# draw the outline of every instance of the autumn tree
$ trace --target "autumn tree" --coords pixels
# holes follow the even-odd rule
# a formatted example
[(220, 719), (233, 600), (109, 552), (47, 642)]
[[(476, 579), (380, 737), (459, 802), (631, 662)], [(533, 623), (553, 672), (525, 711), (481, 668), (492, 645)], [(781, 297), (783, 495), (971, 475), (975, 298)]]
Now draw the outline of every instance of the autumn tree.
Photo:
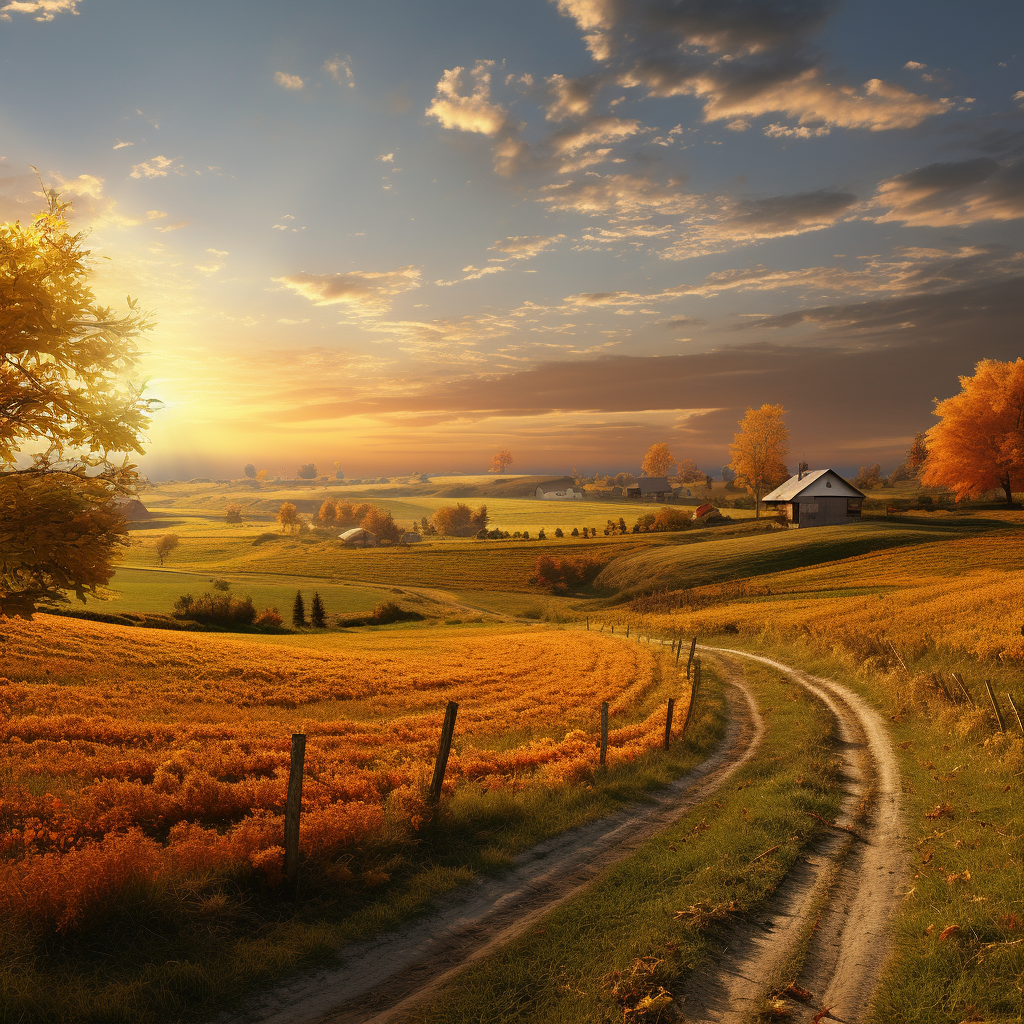
[(69, 590), (82, 599), (111, 580), (115, 555), (128, 543), (126, 520), (110, 499), (133, 493), (138, 479), (130, 454), (141, 451), (141, 435), (152, 409), (132, 375), (138, 358), (137, 338), (151, 325), (130, 298), (123, 317), (97, 302), (91, 291), (82, 234), (70, 234), (65, 217), (68, 207), (53, 190), (44, 191), (48, 209), (26, 225), (17, 222), (0, 225), (0, 614), (30, 617), (40, 602), (64, 601)]
[(473, 515), (471, 508), (460, 502), (453, 506), (443, 506), (435, 511), (430, 520), (430, 524), (438, 533), (448, 536), (455, 536), (462, 530), (472, 525)]
[(173, 533), (169, 533), (159, 538), (155, 546), (155, 550), (159, 560), (160, 565), (162, 566), (167, 556), (179, 546), (180, 540), (179, 536)]
[(336, 505), (334, 501), (327, 499), (321, 505), (317, 515), (317, 519), (320, 526), (326, 530), (337, 525), (338, 518)]
[(934, 413), (941, 420), (927, 431), (927, 457), (920, 481), (927, 486), (943, 486), (952, 489), (957, 500), (982, 494), (997, 488), (1004, 492), (1008, 506), (1013, 507), (1012, 494), (1024, 490), (1024, 359), (1018, 357), (1013, 363), (987, 359), (976, 363), (974, 376), (960, 376), (961, 393), (942, 401), (936, 400)]
[(231, 502), (226, 505), (224, 510), (225, 518), (228, 523), (242, 523), (242, 507), (239, 503)]
[(393, 513), (389, 510), (383, 510), (375, 506), (370, 506), (359, 523), (360, 527), (372, 533), (380, 540), (397, 541), (401, 535), (401, 531), (393, 519)]
[(268, 470), (262, 469), (257, 471), (256, 476), (257, 481), (261, 483), (267, 479), (268, 475)]
[(243, 469), (244, 474), (246, 478), (255, 480), (257, 476), (257, 471), (255, 465), (251, 463), (247, 463)]
[(489, 519), (489, 514), (486, 505), (481, 505), (472, 515), (470, 519), (470, 524), (478, 529), (486, 529)]
[(880, 464), (872, 464), (874, 465), (860, 467), (859, 473), (853, 482), (856, 487), (863, 489), (871, 489), (882, 485)]
[(286, 529), (293, 530), (297, 526), (299, 519), (297, 507), (292, 502), (284, 502), (280, 507), (276, 517), (277, 521), (281, 523), (282, 533)]
[(650, 477), (667, 477), (675, 464), (676, 460), (665, 443), (657, 443), (650, 446), (644, 457), (641, 468), (644, 475)]
[(492, 456), (491, 463), (490, 472), (497, 473), (504, 473), (506, 469), (513, 461), (513, 457), (509, 451), (505, 449), (501, 449)]
[(315, 463), (302, 464), (297, 471), (297, 476), (301, 479), (307, 480), (316, 478), (318, 474)]
[(761, 500), (764, 495), (788, 478), (789, 472), (784, 460), (788, 454), (789, 432), (783, 420), (784, 410), (781, 405), (771, 405), (766, 403), (758, 409), (748, 408), (730, 447), (731, 465), (739, 477), (743, 477), (747, 489), (755, 498), (756, 518), (760, 517)]
[(310, 611), (310, 624), (316, 628), (325, 628), (326, 624), (326, 615), (323, 603), (318, 592), (315, 592), (312, 601)]
[(690, 483), (704, 483), (706, 479), (706, 475), (696, 464), (692, 459), (680, 460), (678, 467), (678, 477), (681, 483), (685, 484)]

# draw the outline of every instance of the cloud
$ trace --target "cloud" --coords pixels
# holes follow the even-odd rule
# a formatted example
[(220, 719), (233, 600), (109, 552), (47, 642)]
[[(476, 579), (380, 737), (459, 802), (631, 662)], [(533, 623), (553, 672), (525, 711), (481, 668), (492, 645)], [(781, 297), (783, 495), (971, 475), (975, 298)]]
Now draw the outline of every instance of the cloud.
[(392, 297), (420, 287), (421, 270), (411, 265), (392, 271), (382, 272), (360, 271), (320, 275), (302, 273), (275, 278), (275, 282), (283, 285), (319, 306), (342, 304), (364, 311), (373, 311), (389, 308)]
[(325, 61), (322, 67), (323, 71), (331, 77), (336, 83), (346, 85), (351, 88), (355, 88), (354, 76), (351, 65), (351, 57), (336, 55)]
[(875, 218), (876, 222), (899, 222), (907, 225), (936, 227), (961, 226), (988, 220), (1010, 220), (1024, 217), (1024, 161), (1000, 163), (989, 156), (967, 160), (931, 164), (881, 182), (873, 206), (886, 209), (884, 213)]
[(692, 211), (698, 198), (679, 192), (672, 181), (664, 185), (639, 175), (622, 174), (604, 176), (542, 187), (536, 201), (547, 203), (549, 209), (571, 211), (588, 215), (610, 215), (641, 219), (649, 217), (654, 214), (675, 215)]
[(550, 248), (566, 236), (562, 234), (548, 236), (540, 235), (522, 235), (510, 236), (503, 240), (495, 242), (491, 249), (505, 254), (509, 258), (517, 260), (529, 259)]
[(116, 150), (127, 147), (133, 146), (135, 144), (131, 142), (122, 141), (118, 139), (115, 144), (112, 148)]
[[(830, 0), (795, 0), (785, 4), (751, 0), (689, 0), (683, 3), (668, 3), (663, 0), (557, 0), (558, 11), (576, 22), (594, 59), (606, 65), (605, 77), (612, 76), (620, 85), (645, 89), (648, 96), (667, 97), (689, 94), (704, 100), (704, 120), (732, 122), (782, 112), (802, 125), (817, 124), (878, 131), (912, 127), (953, 107), (952, 101), (927, 97), (874, 77), (859, 88), (831, 81), (823, 66), (820, 53), (810, 45), (810, 36), (821, 29), (838, 5)], [(556, 92), (554, 110), (561, 110)]]
[(597, 94), (604, 83), (603, 76), (590, 76), (573, 79), (566, 78), (558, 73), (548, 77), (545, 81), (549, 97), (546, 113), (546, 120), (558, 122), (567, 117), (582, 117), (589, 114)]
[(394, 163), (394, 153), (380, 154), (376, 159), (381, 162), (388, 163)]
[(603, 143), (613, 143), (629, 137), (642, 130), (638, 120), (625, 120), (614, 117), (593, 118), (580, 126), (554, 133), (547, 142), (558, 155), (572, 155), (586, 147)]
[(771, 138), (791, 137), (804, 139), (829, 135), (831, 130), (828, 126), (822, 126), (812, 129), (806, 126), (787, 126), (780, 123), (772, 123), (763, 128), (763, 134)]
[(445, 71), (436, 88), (437, 94), (424, 113), (435, 118), (447, 129), (479, 133), (489, 136), (497, 135), (508, 123), (507, 111), (500, 105), (490, 101), (491, 66), (493, 62), (479, 60), (470, 73), (473, 90), (464, 96), (463, 67), (457, 67)]
[(79, 13), (77, 7), (79, 0), (11, 0), (0, 8), (0, 20), (10, 21), (12, 13), (35, 14), (34, 20), (41, 22), (53, 21), (58, 14), (65, 13), (75, 15)]
[(907, 61), (903, 66), (904, 69), (909, 70), (924, 70), (928, 67), (926, 64), (914, 61)]
[(274, 74), (274, 81), (280, 86), (288, 90), (300, 90), (304, 88), (304, 80), (300, 77), (279, 71)]
[(180, 158), (168, 158), (162, 155), (158, 155), (149, 160), (133, 165), (129, 177), (136, 179), (165, 177), (172, 173), (177, 174), (185, 174), (184, 170), (178, 162)]

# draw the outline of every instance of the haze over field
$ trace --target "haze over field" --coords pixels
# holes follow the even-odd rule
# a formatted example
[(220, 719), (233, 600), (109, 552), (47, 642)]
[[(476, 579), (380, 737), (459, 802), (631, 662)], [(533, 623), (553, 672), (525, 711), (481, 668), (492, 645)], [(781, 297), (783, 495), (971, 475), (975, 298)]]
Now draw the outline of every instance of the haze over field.
[(144, 372), (165, 407), (154, 419), (142, 470), (155, 478), (238, 474), (244, 461), (290, 476), (300, 462), (340, 460), (347, 475), (483, 469), (496, 446), (513, 450), (518, 471), (630, 468), (654, 440), (709, 469), (728, 461), (727, 444), (747, 405), (785, 404), (795, 454), (817, 465), (896, 464), (917, 431), (931, 425), (931, 399), (950, 395), (979, 358), (1014, 359), (1020, 352), (1024, 194), (1024, 68), (1018, 52), (1024, 12), (1015, 4), (698, 2), (682, 6), (614, 0), (279, 5), (265, 2), (137, 4), (122, 0), (2, 0), (0, 219), (27, 218), (42, 205), (35, 171), (74, 202), (74, 227), (91, 229), (100, 296), (121, 308), (128, 291), (156, 315)]

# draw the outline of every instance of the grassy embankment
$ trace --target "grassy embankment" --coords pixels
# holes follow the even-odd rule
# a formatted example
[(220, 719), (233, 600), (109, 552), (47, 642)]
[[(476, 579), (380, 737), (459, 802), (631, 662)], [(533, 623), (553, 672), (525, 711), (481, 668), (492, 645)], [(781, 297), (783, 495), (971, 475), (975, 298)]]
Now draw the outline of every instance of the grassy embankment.
[[(1024, 706), (1021, 574), (1024, 564), (1021, 514), (984, 514), (995, 526), (981, 535), (960, 535), (805, 568), (730, 577), (730, 582), (635, 601), (627, 617), (657, 633), (696, 635), (705, 643), (748, 649), (847, 683), (873, 703), (890, 722), (901, 770), (908, 834), (906, 898), (894, 923), (895, 949), (874, 1006), (877, 1023), (892, 1021), (1020, 1020), (1019, 979), (1024, 968), (1024, 874), (1019, 853), (1024, 835), (1021, 782), (1024, 771), (1024, 740), (1006, 694)], [(989, 679), (1003, 711), (1007, 732), (999, 732), (984, 686)], [(951, 673), (961, 675), (973, 700), (964, 699)], [(642, 557), (631, 556), (630, 573), (639, 573)], [(754, 570), (765, 563), (751, 559)]]

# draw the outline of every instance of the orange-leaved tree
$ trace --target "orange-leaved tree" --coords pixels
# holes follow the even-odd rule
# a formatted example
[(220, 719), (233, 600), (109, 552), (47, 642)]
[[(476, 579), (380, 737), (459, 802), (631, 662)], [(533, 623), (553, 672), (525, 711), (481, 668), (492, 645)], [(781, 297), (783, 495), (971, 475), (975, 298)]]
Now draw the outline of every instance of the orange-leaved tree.
[(317, 514), (317, 518), (320, 526), (325, 529), (330, 528), (336, 525), (338, 520), (337, 509), (335, 502), (327, 498), (321, 505)]
[(784, 460), (788, 454), (789, 432), (783, 420), (785, 411), (781, 405), (766, 404), (757, 409), (748, 408), (730, 447), (733, 469), (744, 479), (747, 489), (755, 497), (756, 517), (760, 517), (761, 500), (763, 496), (788, 478), (789, 472)]
[(499, 473), (504, 473), (507, 466), (512, 464), (513, 458), (510, 452), (505, 449), (501, 449), (492, 456), (491, 463), (490, 472)]
[(649, 448), (644, 457), (641, 468), (644, 475), (650, 477), (667, 477), (676, 461), (666, 443), (656, 443)]
[(277, 514), (277, 519), (281, 524), (282, 528), (282, 532), (286, 529), (294, 529), (298, 523), (299, 520), (297, 507), (292, 502), (284, 502), (281, 506)]
[(88, 252), (82, 248), (83, 235), (70, 233), (65, 216), (69, 206), (52, 190), (43, 190), (48, 208), (26, 225), (19, 222), (0, 224), (0, 614), (30, 617), (40, 602), (64, 601), (69, 590), (83, 600), (112, 578), (114, 555), (129, 542), (124, 516), (111, 499), (133, 493), (138, 478), (130, 453), (142, 452), (141, 437), (153, 404), (143, 398), (141, 384), (132, 377), (138, 357), (137, 337), (151, 325), (130, 298), (124, 317), (96, 301), (89, 284)]
[(928, 449), (921, 481), (925, 486), (945, 486), (953, 490), (957, 500), (998, 488), (1003, 490), (1008, 505), (1012, 507), (1012, 494), (1024, 490), (1024, 359), (1018, 357), (1013, 363), (987, 359), (976, 363), (974, 376), (960, 376), (961, 393), (937, 403), (934, 411), (941, 421), (927, 431)]
[(696, 464), (692, 459), (686, 459), (679, 462), (678, 469), (678, 477), (681, 483), (704, 483), (706, 479), (706, 475)]
[(401, 531), (393, 519), (393, 513), (389, 510), (383, 510), (375, 506), (370, 506), (360, 522), (360, 527), (372, 533), (380, 540), (397, 541), (401, 535)]

